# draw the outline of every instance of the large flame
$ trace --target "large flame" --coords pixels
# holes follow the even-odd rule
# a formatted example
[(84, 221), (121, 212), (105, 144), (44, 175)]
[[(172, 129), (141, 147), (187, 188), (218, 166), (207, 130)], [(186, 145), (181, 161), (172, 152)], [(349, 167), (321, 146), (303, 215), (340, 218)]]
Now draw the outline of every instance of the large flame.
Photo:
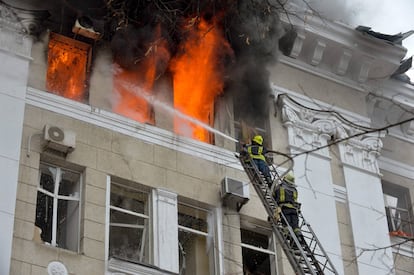
[[(196, 23), (193, 17), (187, 26), (189, 33), (188, 39), (181, 45), (179, 54), (172, 60), (171, 67), (173, 74), (174, 96), (174, 107), (181, 112), (194, 118), (204, 123), (212, 125), (214, 118), (214, 100), (223, 90), (223, 65), (220, 58), (224, 53), (228, 53), (230, 48), (228, 43), (225, 39), (221, 30), (218, 26), (201, 19)], [(206, 142), (212, 142), (211, 137), (206, 129), (194, 123), (186, 121), (178, 117), (174, 117), (174, 129), (176, 133)]]
[(154, 42), (148, 45), (147, 51), (145, 55), (141, 60), (137, 61), (137, 66), (130, 70), (124, 69), (114, 63), (114, 79), (113, 84), (116, 97), (116, 101), (112, 109), (117, 113), (121, 114), (142, 123), (155, 123), (152, 107), (148, 101), (153, 91), (154, 83), (159, 72), (158, 71), (159, 63), (164, 63), (169, 60), (170, 56), (165, 40), (161, 38), (160, 31), (160, 27), (158, 26), (154, 35)]
[(90, 45), (51, 32), (48, 49), (48, 65), (46, 81), (46, 89), (51, 92), (78, 101), (84, 101), (87, 99), (86, 90), (86, 81), (89, 62)]

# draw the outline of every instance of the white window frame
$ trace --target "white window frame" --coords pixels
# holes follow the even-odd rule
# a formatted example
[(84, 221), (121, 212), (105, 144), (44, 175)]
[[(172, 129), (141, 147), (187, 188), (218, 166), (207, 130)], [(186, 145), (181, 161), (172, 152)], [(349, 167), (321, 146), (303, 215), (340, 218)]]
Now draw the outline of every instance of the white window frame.
[[(112, 181), (109, 176), (109, 181), (107, 191), (107, 201), (106, 205), (107, 210), (106, 217), (106, 241), (105, 250), (107, 266), (114, 268), (119, 269), (123, 262), (125, 263), (125, 266), (132, 266), (148, 265), (152, 263), (148, 263), (142, 262), (142, 259), (147, 245), (151, 255), (151, 242), (149, 239), (148, 243), (145, 243), (145, 239), (151, 235), (149, 231), (151, 230), (151, 216), (141, 213), (136, 212), (115, 206), (110, 204), (111, 193), (111, 189), (112, 185), (116, 185), (127, 188), (132, 189), (147, 195), (147, 201), (148, 213), (151, 213), (150, 204), (150, 193), (140, 189), (129, 186), (124, 185), (116, 181)], [(109, 260), (109, 234), (111, 226), (129, 228), (140, 228), (144, 230), (141, 237), (141, 245), (139, 255), (139, 259), (140, 263), (129, 263), (118, 259), (114, 260)], [(137, 217), (145, 219), (147, 223), (147, 227), (140, 225), (136, 225), (121, 223), (110, 223), (110, 214), (111, 210), (115, 210), (124, 213)], [(149, 261), (151, 262), (152, 258), (153, 257), (149, 256)], [(108, 263), (116, 263), (115, 265), (111, 265)], [(139, 268), (137, 268), (138, 273)]]
[[(210, 242), (214, 242), (211, 244), (213, 249), (209, 250), (214, 254), (209, 253), (208, 255), (210, 264), (210, 274), (215, 274), (216, 272), (215, 254), (216, 252), (214, 248), (215, 246), (215, 238), (209, 238), (210, 236), (214, 236), (214, 232), (211, 232), (213, 227), (211, 224), (213, 215), (212, 211), (208, 209), (195, 206), (184, 202), (178, 201), (178, 205), (183, 205), (183, 206), (191, 208), (205, 212), (206, 214), (207, 232), (206, 232), (188, 227), (183, 226), (179, 224), (178, 225), (178, 230), (181, 231), (194, 234), (196, 235), (205, 237), (207, 242), (212, 241)], [(206, 243), (207, 247), (210, 244)], [(178, 241), (178, 246), (180, 246), (180, 244)], [(181, 270), (180, 269), (179, 274), (181, 274)], [(180, 212), (178, 210), (178, 216)]]
[[(73, 250), (79, 254), (80, 242), (80, 235), (81, 213), (82, 203), (81, 199), (82, 193), (82, 186), (83, 180), (82, 173), (62, 167), (44, 162), (41, 162), (39, 168), (39, 174), (37, 191), (42, 193), (48, 196), (53, 198), (52, 236), (50, 245), (58, 248), (57, 239), (57, 222), (58, 203), (60, 200), (73, 201), (78, 201), (78, 210), (77, 233), (76, 231), (77, 239), (76, 250)], [(62, 177), (62, 170), (78, 174), (79, 176), (79, 181), (78, 183), (79, 187), (79, 191), (78, 196), (67, 196), (59, 195), (59, 190), (60, 184)], [(54, 189), (53, 193), (42, 188), (40, 186), (41, 179), (42, 175), (41, 166), (45, 166), (48, 168), (52, 168), (56, 169), (56, 175), (54, 175)], [(63, 249), (71, 250), (69, 249), (60, 247)], [(36, 206), (37, 209), (37, 203)]]
[[(387, 216), (388, 226), (391, 227), (390, 233), (393, 232), (399, 232), (399, 231), (410, 235), (406, 237), (412, 237), (414, 233), (414, 218), (412, 213), (412, 209), (410, 209), (410, 204), (411, 200), (409, 192), (406, 193), (401, 190), (399, 192), (397, 189), (396, 193), (400, 193), (400, 192), (404, 194), (405, 198), (403, 198), (397, 195), (397, 197), (393, 194), (390, 194), (385, 191), (383, 191), (384, 201)], [(399, 214), (402, 212), (407, 214), (408, 220), (405, 221), (409, 228), (409, 232), (403, 232), (400, 227), (401, 225), (396, 225), (395, 223), (399, 218), (401, 223), (402, 222), (401, 218), (396, 217), (395, 214)], [(397, 204), (399, 199), (404, 200), (407, 208), (401, 208), (394, 205), (389, 205), (390, 199), (388, 198), (397, 198)], [(396, 190), (396, 188), (410, 190), (407, 188), (391, 182), (383, 181), (382, 184), (384, 189), (384, 185), (388, 188)], [(400, 236), (403, 237), (405, 236)]]
[[(259, 252), (261, 253), (268, 254), (271, 259), (272, 256), (274, 261), (270, 260), (270, 265), (271, 275), (274, 275), (279, 274), (277, 262), (276, 243), (276, 237), (271, 228), (266, 227), (255, 224), (249, 221), (245, 222), (250, 225), (252, 228), (244, 226), (243, 227), (243, 222), (242, 220), (240, 229), (240, 233), (241, 235), (241, 230), (244, 230), (259, 233), (257, 234), (267, 235), (257, 231), (267, 231), (271, 234), (269, 236), (268, 234), (269, 240), (269, 245), (273, 249), (266, 249), (252, 245), (248, 244), (242, 242), (242, 238), (241, 241), (241, 248), (244, 248)], [(274, 265), (271, 265), (273, 261)], [(244, 262), (243, 265), (244, 267)]]

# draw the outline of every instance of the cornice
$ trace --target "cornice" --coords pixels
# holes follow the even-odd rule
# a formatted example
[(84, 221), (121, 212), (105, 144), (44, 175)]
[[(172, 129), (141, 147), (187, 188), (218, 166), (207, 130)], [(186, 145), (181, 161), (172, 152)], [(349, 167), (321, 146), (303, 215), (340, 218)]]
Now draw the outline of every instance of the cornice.
[(84, 104), (56, 95), (29, 87), (27, 90), (26, 100), (27, 104), (60, 114), (88, 123), (142, 140), (150, 144), (154, 144), (166, 147), (174, 150), (192, 155), (212, 162), (239, 170), (244, 170), (232, 151), (192, 139), (177, 135), (169, 131), (147, 124), (142, 124), (117, 114)]
[(409, 84), (394, 80), (387, 80), (389, 81), (377, 82), (372, 83), (370, 87), (370, 93), (368, 94), (366, 99), (368, 108), (373, 124), (377, 127), (383, 127), (392, 124), (397, 124), (395, 127), (389, 128), (390, 135), (396, 138), (403, 140), (407, 142), (414, 143), (414, 121), (412, 120), (400, 125), (398, 123), (402, 121), (409, 120), (414, 117), (414, 86)]
[[(407, 51), (404, 47), (360, 32), (342, 23), (329, 21), (309, 11), (307, 12), (300, 11), (294, 4), (289, 4), (285, 7), (288, 12), (280, 14), (282, 23), (288, 30), (292, 26), (297, 31), (297, 36), (292, 46), (292, 50), (289, 57), (310, 65), (320, 69), (326, 73), (335, 74), (343, 78), (347, 78), (356, 83), (364, 83), (370, 79), (381, 78), (388, 78), (399, 66)], [(287, 17), (287, 13), (296, 15)]]
[(285, 94), (280, 94), (277, 99), (278, 103), (282, 110), (282, 117), (283, 125), (288, 129), (289, 137), (289, 145), (304, 151), (314, 150), (315, 148), (322, 147), (321, 149), (314, 152), (322, 156), (329, 157), (328, 144), (337, 142), (339, 148), (341, 160), (345, 165), (350, 166), (369, 172), (379, 174), (377, 159), (382, 148), (382, 142), (380, 138), (385, 134), (381, 133), (375, 133), (371, 134), (365, 133), (369, 128), (354, 123), (336, 112), (312, 109), (301, 103), (300, 99), (294, 98)]

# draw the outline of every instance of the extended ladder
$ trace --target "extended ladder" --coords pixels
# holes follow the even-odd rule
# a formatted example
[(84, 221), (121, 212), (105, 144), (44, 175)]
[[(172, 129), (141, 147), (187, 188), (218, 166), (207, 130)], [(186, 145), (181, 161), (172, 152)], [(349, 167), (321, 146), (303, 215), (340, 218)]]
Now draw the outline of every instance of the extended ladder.
[[(272, 228), (296, 274), (313, 274), (317, 275), (330, 274), (338, 274), (321, 245), (310, 225), (306, 222), (301, 213), (299, 213), (299, 226), (304, 240), (299, 240), (293, 230), (290, 226), (284, 226), (281, 222), (281, 218), (288, 224), (284, 215), (280, 212), (280, 218), (278, 221), (274, 216), (277, 205), (268, 187), (264, 178), (254, 163), (249, 156), (240, 156), (239, 158), (242, 165), (262, 202), (267, 212)], [(276, 170), (271, 168), (272, 181), (280, 180)]]

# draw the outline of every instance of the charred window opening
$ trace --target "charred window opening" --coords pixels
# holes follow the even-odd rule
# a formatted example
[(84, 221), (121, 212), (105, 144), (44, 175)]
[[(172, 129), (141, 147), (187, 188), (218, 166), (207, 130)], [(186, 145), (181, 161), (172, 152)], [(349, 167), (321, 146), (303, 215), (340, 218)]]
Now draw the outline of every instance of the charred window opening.
[(276, 270), (275, 265), (275, 253), (273, 239), (270, 231), (264, 235), (265, 232), (256, 232), (244, 229), (241, 229), (242, 252), (243, 262), (243, 274), (248, 275), (265, 275), (269, 274), (274, 275)]
[(149, 215), (148, 202), (149, 194), (128, 186), (114, 183), (111, 184), (110, 207), (110, 219), (109, 242), (109, 257), (135, 263), (150, 263), (149, 248), (149, 224), (150, 220)]
[(91, 55), (91, 45), (54, 33), (51, 33), (49, 38), (48, 53), (48, 64), (46, 80), (46, 88), (49, 92), (74, 100), (81, 102), (88, 102), (88, 85), (87, 85), (89, 70)]
[(46, 164), (40, 164), (40, 177), (37, 195), (36, 214), (35, 224), (40, 230), (40, 237), (42, 241), (53, 246), (59, 247), (77, 252), (79, 248), (80, 201), (81, 177), (79, 173), (71, 171), (58, 167), (51, 166)]
[(114, 93), (114, 102), (113, 111), (117, 113), (132, 119), (141, 123), (155, 124), (154, 113), (153, 108), (149, 102), (152, 96), (152, 89), (154, 80), (138, 70), (127, 70), (120, 68), (117, 64), (113, 64), (115, 68), (113, 77)]
[(397, 185), (386, 182), (383, 182), (383, 193), (388, 224), (390, 234), (393, 236), (406, 237), (412, 237), (414, 232), (413, 233), (414, 222), (413, 215), (411, 207), (411, 202), (408, 189)]
[(179, 275), (210, 275), (210, 262), (213, 245), (208, 245), (207, 241), (212, 241), (212, 238), (208, 238), (208, 226), (207, 219), (209, 212), (205, 210), (179, 203), (178, 206), (178, 218), (179, 264)]

